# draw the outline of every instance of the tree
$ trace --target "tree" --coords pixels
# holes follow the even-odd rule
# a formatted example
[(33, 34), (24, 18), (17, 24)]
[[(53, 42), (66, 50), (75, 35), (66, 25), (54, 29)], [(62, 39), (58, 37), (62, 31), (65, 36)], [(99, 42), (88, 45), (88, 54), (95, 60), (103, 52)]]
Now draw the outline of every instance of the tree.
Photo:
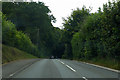
[(103, 12), (99, 9), (97, 13), (93, 13), (86, 17), (84, 21), (83, 21), (81, 25), (78, 25), (80, 28), (79, 32), (75, 33), (73, 36), (71, 43), (72, 46), (73, 56), (76, 59), (84, 58), (87, 59), (92, 59), (96, 57), (106, 58), (110, 58), (119, 60), (120, 55), (119, 54), (119, 48), (120, 40), (119, 42), (120, 36), (119, 38), (120, 33), (118, 32), (120, 24), (118, 23), (119, 19), (120, 12), (119, 5), (120, 7), (120, 2), (112, 2), (114, 3), (109, 2), (108, 4), (104, 4), (103, 8)]
[(66, 57), (68, 57), (72, 58), (73, 54), (72, 55), (72, 50), (71, 41), (74, 34), (79, 31), (83, 22), (88, 15), (89, 17), (89, 9), (86, 9), (84, 5), (81, 11), (78, 7), (77, 10), (74, 10), (71, 15), (71, 16), (66, 19), (68, 20), (64, 19), (63, 27), (64, 25), (64, 35), (63, 36), (65, 40), (65, 51), (64, 54), (65, 52), (64, 58), (66, 54)]
[(4, 1), (2, 5), (3, 7), (3, 13), (9, 18), (7, 19), (12, 21), (10, 22), (12, 22), (16, 25), (17, 29), (17, 30), (22, 31), (27, 35), (29, 36), (32, 41), (39, 49), (42, 56), (49, 56), (52, 52), (52, 47), (50, 46), (53, 46), (52, 35), (53, 37), (52, 33), (53, 35), (52, 31), (53, 33), (53, 27), (51, 23), (52, 21), (54, 22), (56, 21), (54, 17), (55, 16), (48, 14), (51, 12), (48, 7), (44, 5), (45, 4), (41, 2), (35, 3), (37, 2), (30, 2), (32, 3), (26, 2), (5, 2), (4, 4)]

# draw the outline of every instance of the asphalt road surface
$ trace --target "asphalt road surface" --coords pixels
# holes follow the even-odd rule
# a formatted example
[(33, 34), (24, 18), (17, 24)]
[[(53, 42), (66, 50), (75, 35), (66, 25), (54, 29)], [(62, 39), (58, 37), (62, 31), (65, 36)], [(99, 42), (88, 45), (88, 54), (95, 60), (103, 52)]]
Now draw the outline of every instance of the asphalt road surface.
[[(118, 72), (98, 67), (84, 63), (76, 61), (69, 60), (57, 59), (38, 59), (36, 60), (27, 60), (16, 62), (11, 63), (9, 64), (3, 65), (3, 77), (21, 78), (80, 78), (84, 80), (89, 80), (89, 78), (106, 78), (106, 80), (111, 78), (111, 80), (116, 80), (113, 78), (118, 78)], [(20, 66), (21, 63), (22, 65), (22, 67), (18, 67)]]

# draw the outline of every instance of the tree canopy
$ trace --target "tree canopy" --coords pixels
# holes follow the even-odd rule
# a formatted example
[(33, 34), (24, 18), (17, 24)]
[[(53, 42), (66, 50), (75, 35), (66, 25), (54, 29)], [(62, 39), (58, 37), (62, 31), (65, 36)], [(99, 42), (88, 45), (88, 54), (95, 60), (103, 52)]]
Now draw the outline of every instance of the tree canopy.
[(37, 2), (3, 2), (2, 6), (3, 10), (2, 9), (3, 14), (5, 14), (7, 18), (7, 20), (9, 20), (14, 24), (16, 25), (16, 29), (19, 31), (24, 31), (22, 32), (26, 34), (26, 35), (30, 37), (31, 41), (39, 48), (41, 55), (45, 56), (46, 55), (50, 55), (51, 52), (52, 54), (52, 47), (54, 42), (52, 41), (53, 39), (53, 33), (52, 33), (54, 29), (53, 30), (53, 26), (51, 22), (53, 21), (54, 22), (56, 21), (53, 15), (50, 15), (50, 11), (51, 12), (48, 7), (44, 5), (45, 4), (41, 2), (35, 3)]

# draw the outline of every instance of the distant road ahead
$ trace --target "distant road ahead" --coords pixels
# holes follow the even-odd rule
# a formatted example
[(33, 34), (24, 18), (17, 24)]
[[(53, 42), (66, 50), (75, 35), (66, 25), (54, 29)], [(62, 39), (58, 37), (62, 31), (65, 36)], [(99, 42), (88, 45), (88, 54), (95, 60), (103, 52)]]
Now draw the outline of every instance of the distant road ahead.
[[(108, 70), (97, 67), (87, 64), (76, 61), (67, 60), (57, 59), (39, 59), (41, 60), (32, 61), (32, 64), (29, 65), (20, 69), (10, 73), (7, 77), (20, 78), (82, 78), (84, 80), (89, 80), (89, 78), (118, 78), (118, 73), (113, 71)], [(3, 76), (8, 72), (9, 72), (10, 68), (14, 70), (15, 65), (13, 65), (14, 67), (9, 67), (9, 65), (7, 65), (9, 68), (9, 70), (7, 72), (6, 69), (8, 67), (4, 67), (5, 65), (3, 67), (3, 71), (4, 75)], [(30, 63), (29, 60), (28, 62)], [(23, 62), (24, 64), (24, 61)]]

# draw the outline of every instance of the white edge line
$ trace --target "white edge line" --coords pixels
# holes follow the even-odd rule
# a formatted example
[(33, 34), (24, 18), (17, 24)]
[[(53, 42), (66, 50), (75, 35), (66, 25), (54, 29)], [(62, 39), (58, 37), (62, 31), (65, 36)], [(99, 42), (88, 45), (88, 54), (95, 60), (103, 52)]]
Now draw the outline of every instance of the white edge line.
[[(96, 65), (91, 63), (82, 62), (82, 63), (88, 64), (96, 67), (102, 68), (107, 70), (114, 71), (114, 72), (120, 72), (119, 70), (111, 69), (112, 68), (104, 67), (104, 66)], [(81, 62), (81, 61), (80, 61)]]
[(25, 69), (25, 68), (29, 66), (30, 65), (27, 65), (25, 66), (13, 73), (8, 76), (11, 77), (13, 76), (18, 72)]
[(21, 71), (30, 66), (35, 62), (32, 63), (25, 66), (13, 73), (8, 76), (11, 77), (13, 76), (20, 71)]

